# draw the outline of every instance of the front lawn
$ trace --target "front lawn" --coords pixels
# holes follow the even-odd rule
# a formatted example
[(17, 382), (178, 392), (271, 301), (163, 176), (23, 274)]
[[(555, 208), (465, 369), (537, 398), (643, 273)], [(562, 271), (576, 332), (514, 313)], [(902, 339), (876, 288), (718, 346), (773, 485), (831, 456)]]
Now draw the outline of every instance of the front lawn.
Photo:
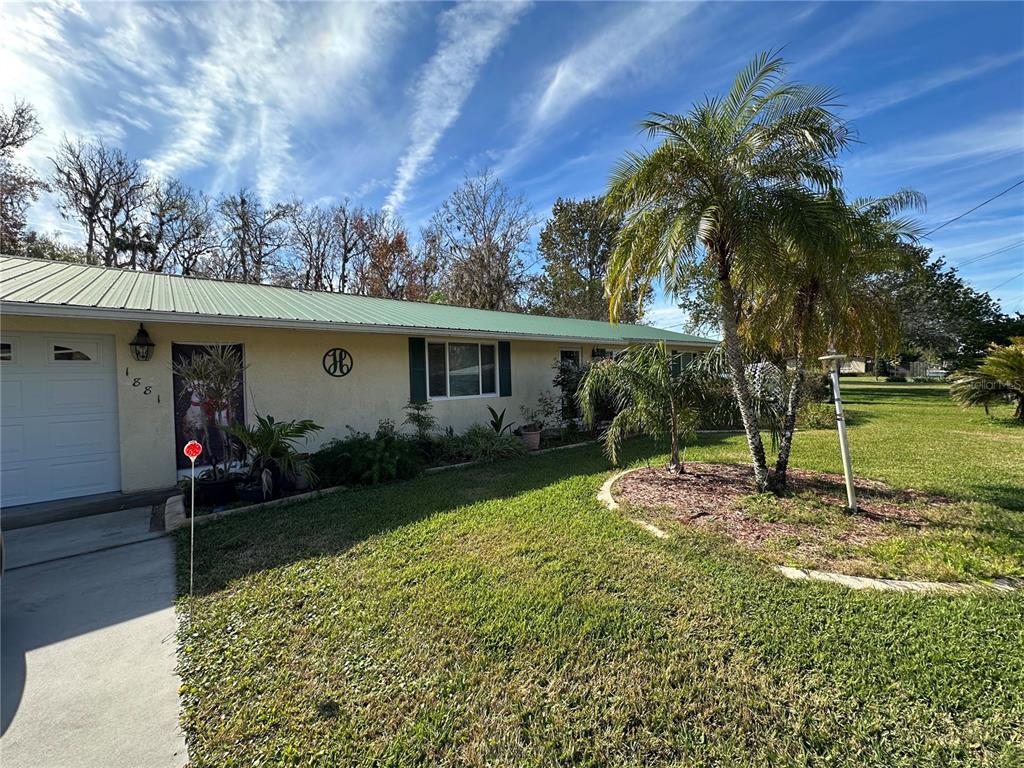
[[(717, 480), (712, 464), (691, 466), (690, 482), (679, 482), (654, 468), (617, 482), (616, 495), (622, 503), (635, 502), (629, 514), (648, 518), (660, 526), (694, 525), (725, 533), (770, 562), (868, 576), (961, 582), (1024, 575), (1024, 429), (1009, 420), (1009, 406), (987, 417), (983, 410), (965, 411), (950, 403), (945, 385), (904, 385), (843, 379), (854, 463), (863, 516), (845, 514), (846, 497), (841, 475), (807, 477), (806, 469), (842, 473), (835, 428), (802, 432), (796, 439), (794, 482), (793, 494), (783, 499), (739, 489), (750, 482), (744, 475), (722, 490), (733, 492), (715, 499), (704, 498), (692, 513), (695, 480)], [(737, 462), (744, 458), (735, 439), (715, 450), (697, 449), (690, 456)]]
[[(1024, 598), (1020, 594), (960, 596), (855, 592), (831, 585), (788, 582), (748, 552), (720, 537), (679, 525), (668, 539), (656, 539), (594, 499), (609, 468), (597, 449), (587, 447), (332, 496), (299, 506), (227, 519), (198, 529), (195, 600), (182, 599), (181, 662), (185, 727), (193, 765), (746, 765), (1011, 766), (1024, 762)], [(978, 529), (1005, 537), (1006, 553), (1021, 562), (1024, 483), (1021, 430), (948, 406), (943, 387), (842, 382), (849, 396), (855, 468), (862, 475), (979, 504)], [(795, 465), (830, 472), (841, 471), (834, 432), (810, 432), (796, 437)], [(743, 459), (742, 435), (708, 435), (687, 457), (713, 462)], [(663, 460), (647, 443), (634, 443), (630, 460)], [(187, 538), (181, 537), (179, 566), (187, 589)]]

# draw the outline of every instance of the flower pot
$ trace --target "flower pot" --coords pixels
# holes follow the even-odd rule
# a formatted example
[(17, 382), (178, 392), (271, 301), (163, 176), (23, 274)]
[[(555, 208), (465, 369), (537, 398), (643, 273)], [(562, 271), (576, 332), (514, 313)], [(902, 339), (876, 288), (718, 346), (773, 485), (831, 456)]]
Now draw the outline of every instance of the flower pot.
[(531, 450), (538, 450), (540, 446), (541, 434), (541, 430), (533, 431), (524, 430), (521, 431), (521, 438), (526, 445)]
[(229, 477), (216, 479), (201, 479), (196, 481), (198, 503), (215, 507), (222, 506), (236, 499), (235, 485), (236, 479)]
[(237, 500), (258, 503), (265, 501), (263, 490), (262, 486), (258, 485), (245, 484), (241, 484), (236, 487)]

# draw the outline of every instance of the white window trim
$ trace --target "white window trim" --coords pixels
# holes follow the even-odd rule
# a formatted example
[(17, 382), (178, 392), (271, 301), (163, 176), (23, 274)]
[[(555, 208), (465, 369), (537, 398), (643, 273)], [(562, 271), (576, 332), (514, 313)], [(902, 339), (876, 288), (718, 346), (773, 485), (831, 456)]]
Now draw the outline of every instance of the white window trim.
[[(75, 367), (101, 367), (104, 362), (104, 351), (102, 342), (95, 336), (78, 334), (74, 334), (75, 338), (69, 343), (67, 336), (58, 336), (54, 335), (45, 337), (45, 362), (48, 366), (64, 368)], [(90, 356), (89, 360), (60, 360), (55, 357), (55, 346), (67, 347), (72, 351), (79, 351)], [(95, 346), (95, 351), (88, 351), (80, 346), (83, 342)]]
[[(466, 400), (500, 397), (500, 358), (497, 340), (486, 340), (470, 339), (464, 340), (452, 339), (427, 338), (424, 347), (424, 360), (427, 377), (427, 401)], [(450, 359), (449, 344), (476, 344), (478, 351), (478, 385), (481, 393), (472, 395), (449, 395), (450, 389)], [(430, 369), (429, 348), (430, 344), (443, 344), (445, 348), (445, 395), (430, 395)], [(482, 367), (479, 350), (481, 346), (493, 346), (495, 356), (495, 392), (482, 393)]]
[(0, 359), (0, 364), (7, 365), (15, 365), (18, 361), (18, 356), (17, 352), (18, 344), (16, 339), (12, 338), (4, 338), (0, 340), (0, 342), (10, 345), (10, 359)]

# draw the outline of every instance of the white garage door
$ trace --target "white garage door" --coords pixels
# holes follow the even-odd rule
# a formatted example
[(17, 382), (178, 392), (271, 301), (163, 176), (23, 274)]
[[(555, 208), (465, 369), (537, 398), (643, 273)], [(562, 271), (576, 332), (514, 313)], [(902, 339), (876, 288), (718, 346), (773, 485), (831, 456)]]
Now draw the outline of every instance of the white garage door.
[(119, 441), (115, 368), (116, 364), (113, 337), (72, 334), (0, 333), (0, 503), (7, 506), (120, 490)]

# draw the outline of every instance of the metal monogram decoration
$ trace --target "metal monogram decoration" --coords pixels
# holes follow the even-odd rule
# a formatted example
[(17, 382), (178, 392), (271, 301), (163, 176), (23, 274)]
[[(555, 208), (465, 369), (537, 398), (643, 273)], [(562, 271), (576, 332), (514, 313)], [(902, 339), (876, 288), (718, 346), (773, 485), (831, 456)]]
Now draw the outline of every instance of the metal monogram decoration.
[(322, 364), (325, 371), (332, 377), (342, 377), (348, 374), (352, 370), (353, 362), (353, 357), (344, 349), (339, 347), (328, 350), (323, 357)]

